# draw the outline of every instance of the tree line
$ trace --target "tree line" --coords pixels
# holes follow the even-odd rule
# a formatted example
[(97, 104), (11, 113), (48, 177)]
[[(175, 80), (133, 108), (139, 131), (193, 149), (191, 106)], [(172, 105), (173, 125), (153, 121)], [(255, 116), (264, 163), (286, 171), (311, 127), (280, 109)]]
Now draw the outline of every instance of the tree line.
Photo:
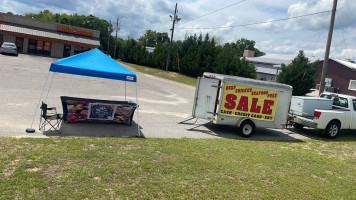
[[(258, 55), (262, 55), (265, 54), (254, 47), (255, 43), (254, 41), (245, 39), (243, 38), (233, 43), (227, 43), (223, 45), (218, 45), (214, 37), (210, 37), (209, 34), (203, 36), (200, 32), (199, 36), (196, 34), (185, 37), (184, 41), (179, 40), (172, 43), (171, 58), (169, 63), (168, 70), (194, 77), (201, 76), (203, 72), (210, 72), (231, 75), (235, 75), (252, 78), (256, 78), (256, 71), (254, 65), (250, 63), (242, 57), (244, 49), (255, 50)], [(162, 69), (166, 69), (169, 46), (169, 38), (167, 33), (158, 33), (147, 29), (146, 33), (137, 40), (131, 38), (127, 40), (119, 39), (117, 49), (113, 49), (121, 60), (132, 63)], [(153, 47), (155, 51), (151, 52), (146, 50), (146, 47)]]

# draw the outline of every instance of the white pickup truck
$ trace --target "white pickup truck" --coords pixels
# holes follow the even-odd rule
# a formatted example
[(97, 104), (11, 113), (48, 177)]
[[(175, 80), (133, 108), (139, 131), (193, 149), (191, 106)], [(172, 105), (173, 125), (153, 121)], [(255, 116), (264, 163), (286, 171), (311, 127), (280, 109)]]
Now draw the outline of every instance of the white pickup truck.
[(321, 130), (326, 137), (330, 138), (334, 138), (338, 135), (339, 131), (343, 129), (348, 130), (356, 130), (356, 97), (352, 96), (345, 95), (332, 93), (322, 93), (319, 97), (333, 100), (332, 107), (331, 109), (315, 109), (313, 116), (309, 117), (296, 114), (290, 113), (290, 121), (294, 127), (298, 128), (309, 127)]

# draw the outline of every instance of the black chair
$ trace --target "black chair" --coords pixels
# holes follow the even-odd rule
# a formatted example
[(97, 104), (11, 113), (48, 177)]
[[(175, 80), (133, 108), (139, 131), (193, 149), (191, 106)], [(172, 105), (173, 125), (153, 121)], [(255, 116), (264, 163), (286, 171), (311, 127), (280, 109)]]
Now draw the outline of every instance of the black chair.
[(46, 124), (51, 126), (49, 130), (53, 129), (54, 130), (58, 131), (59, 135), (60, 134), (59, 130), (61, 122), (62, 122), (63, 118), (62, 114), (58, 114), (55, 107), (48, 107), (43, 101), (41, 107), (41, 115), (39, 127), (39, 130), (45, 131)]

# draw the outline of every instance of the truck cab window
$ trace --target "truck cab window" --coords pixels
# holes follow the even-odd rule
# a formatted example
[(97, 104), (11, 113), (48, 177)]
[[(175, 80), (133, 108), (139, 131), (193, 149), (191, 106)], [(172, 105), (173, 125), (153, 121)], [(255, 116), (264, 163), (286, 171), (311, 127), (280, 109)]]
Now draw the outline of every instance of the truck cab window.
[(348, 102), (347, 98), (344, 98), (340, 97), (338, 103), (339, 101), (339, 106), (343, 107), (348, 108)]
[(356, 100), (353, 100), (353, 106), (355, 112), (356, 110)]
[(333, 95), (323, 94), (320, 96), (321, 98), (332, 99), (333, 101), (333, 105), (336, 106), (347, 108), (348, 108), (348, 102), (347, 98), (340, 97)]
[(331, 95), (321, 94), (320, 98), (321, 96), (321, 98), (332, 99), (332, 96)]

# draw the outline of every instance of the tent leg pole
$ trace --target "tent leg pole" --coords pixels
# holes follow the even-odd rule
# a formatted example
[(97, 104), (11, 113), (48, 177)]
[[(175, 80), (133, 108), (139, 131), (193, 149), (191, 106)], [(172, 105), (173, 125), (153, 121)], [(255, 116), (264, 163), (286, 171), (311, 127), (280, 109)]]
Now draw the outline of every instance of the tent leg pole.
[[(126, 100), (126, 80), (125, 82), (125, 102)], [(137, 87), (137, 83), (136, 81), (136, 85)], [(136, 89), (137, 89), (137, 88), (136, 87)]]
[(141, 137), (140, 129), (139, 120), (139, 111), (138, 96), (137, 81), (136, 82), (136, 97), (137, 111), (137, 118), (138, 122), (137, 120), (138, 130), (138, 136)]
[(34, 121), (36, 117), (38, 110), (38, 109), (40, 105), (41, 100), (46, 86), (50, 73), (50, 70), (47, 75), (47, 77), (41, 93), (39, 99), (38, 103), (36, 107), (35, 114), (34, 114), (32, 122), (30, 128), (28, 128), (27, 127), (26, 132), (31, 133), (35, 132), (35, 129), (32, 128), (33, 126)]
[(55, 74), (55, 71), (52, 76), (52, 77), (49, 87), (46, 97), (44, 101), (45, 102), (47, 102), (47, 99), (51, 88), (52, 84)]

